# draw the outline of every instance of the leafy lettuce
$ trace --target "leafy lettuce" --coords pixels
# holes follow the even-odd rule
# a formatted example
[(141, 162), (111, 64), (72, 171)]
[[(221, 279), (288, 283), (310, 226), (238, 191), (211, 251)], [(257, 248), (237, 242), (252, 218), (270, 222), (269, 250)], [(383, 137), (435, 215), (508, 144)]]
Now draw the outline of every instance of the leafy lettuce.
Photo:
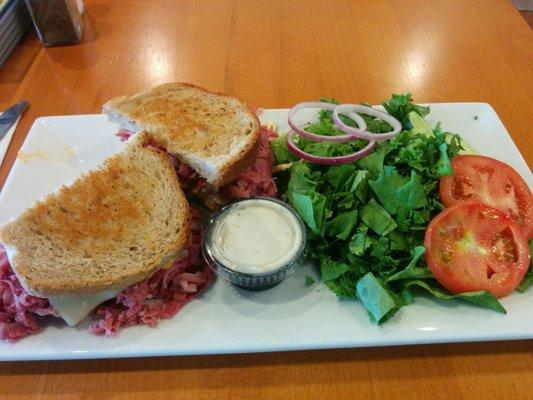
[[(433, 130), (422, 118), (429, 113), (429, 108), (414, 104), (410, 93), (402, 95), (393, 95), (390, 100), (381, 104), (387, 111), (402, 122), (403, 131), (390, 141), (380, 142), (373, 153), (353, 163), (339, 166), (322, 166), (295, 159), (286, 149), (284, 137), (274, 140), (273, 147), (277, 164), (292, 163), (287, 177), (279, 181), (284, 198), (298, 211), (309, 229), (311, 255), (319, 265), (322, 279), (330, 289), (339, 296), (359, 299), (368, 312), (371, 320), (380, 323), (390, 319), (400, 308), (414, 301), (414, 294), (422, 290), (440, 300), (461, 299), (501, 312), (506, 312), (496, 298), (487, 292), (464, 293), (457, 295), (450, 294), (435, 281), (425, 263), (423, 241), (425, 229), (432, 218), (443, 209), (438, 196), (439, 177), (451, 174), (450, 160), (464, 148), (458, 135), (443, 132), (438, 124)], [(325, 156), (343, 155), (364, 147), (367, 142), (360, 140), (348, 143), (312, 142), (299, 138), (297, 145), (307, 152)], [(317, 122), (306, 126), (307, 131), (328, 136), (343, 134), (334, 125), (329, 111), (320, 109)], [(367, 116), (367, 124), (374, 133), (385, 132), (391, 128), (386, 122)], [(356, 125), (350, 118), (342, 116), (346, 124)]]

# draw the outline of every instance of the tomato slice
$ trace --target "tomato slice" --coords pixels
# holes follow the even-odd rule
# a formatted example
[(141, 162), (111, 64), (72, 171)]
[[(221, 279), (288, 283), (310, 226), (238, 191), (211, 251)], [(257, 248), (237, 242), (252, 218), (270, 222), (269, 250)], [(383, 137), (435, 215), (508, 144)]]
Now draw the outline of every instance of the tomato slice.
[(452, 176), (443, 177), (440, 181), (440, 196), (443, 204), (447, 207), (465, 200), (474, 200), (498, 208), (514, 219), (523, 230), (528, 239), (533, 239), (533, 196), (527, 184), (513, 168), (502, 162), (489, 157), (477, 155), (462, 155), (454, 158), (451, 163), (454, 172)]
[(530, 254), (527, 240), (519, 226), (509, 217), (499, 210), (481, 203), (471, 202), (462, 202), (446, 209), (431, 221), (425, 233), (426, 260), (431, 271), (440, 284), (453, 293), (459, 293), (483, 290), (487, 290), (497, 297), (502, 297), (512, 292), (521, 282), (529, 267)]

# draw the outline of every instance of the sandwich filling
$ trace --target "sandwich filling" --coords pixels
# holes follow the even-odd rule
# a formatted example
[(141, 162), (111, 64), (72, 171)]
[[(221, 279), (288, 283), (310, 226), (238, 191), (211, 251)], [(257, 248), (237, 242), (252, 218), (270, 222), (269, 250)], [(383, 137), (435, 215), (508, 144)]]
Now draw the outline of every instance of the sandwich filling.
[[(260, 145), (257, 157), (251, 165), (246, 169), (234, 180), (228, 184), (220, 187), (217, 187), (210, 184), (193, 169), (187, 164), (182, 162), (176, 157), (167, 152), (175, 168), (182, 186), (187, 195), (200, 199), (211, 209), (215, 209), (231, 201), (258, 196), (276, 197), (277, 191), (276, 187), (272, 174), (272, 170), (274, 163), (274, 156), (270, 144), (270, 138), (277, 138), (277, 133), (261, 125), (260, 136)], [(125, 129), (120, 129), (117, 135), (122, 141), (128, 140), (134, 133)], [(153, 146), (166, 151), (158, 145), (153, 142)]]
[(48, 299), (44, 299), (33, 296), (25, 291), (11, 267), (4, 247), (0, 245), (0, 339), (8, 341), (15, 341), (21, 338), (39, 332), (39, 317), (50, 316), (59, 317), (56, 311), (50, 304)]

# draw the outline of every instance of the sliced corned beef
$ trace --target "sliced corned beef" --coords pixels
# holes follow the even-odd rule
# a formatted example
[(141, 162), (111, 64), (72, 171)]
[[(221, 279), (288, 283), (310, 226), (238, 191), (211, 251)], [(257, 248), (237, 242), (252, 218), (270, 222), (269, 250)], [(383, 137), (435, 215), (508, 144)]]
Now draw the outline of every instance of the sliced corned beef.
[(7, 341), (15, 341), (29, 335), (34, 334), (39, 332), (39, 317), (50, 315), (57, 316), (54, 309), (49, 303), (47, 299), (38, 298), (27, 293), (21, 285), (9, 263), (7, 255), (4, 247), (0, 245), (0, 339)]
[(213, 271), (202, 263), (201, 252), (203, 231), (200, 221), (198, 211), (191, 209), (192, 217), (192, 234), (190, 243), (186, 251), (187, 257), (175, 262), (171, 268), (159, 270), (150, 278), (127, 288), (114, 299), (98, 307), (95, 312), (96, 316), (100, 318), (91, 328), (92, 333), (113, 336), (122, 328), (134, 325), (143, 325), (156, 326), (159, 320), (172, 317), (189, 301), (206, 288), (214, 280)]
[(259, 196), (276, 197), (277, 189), (272, 176), (272, 170), (274, 162), (274, 155), (270, 143), (270, 138), (277, 137), (277, 133), (263, 126), (261, 128), (261, 142), (257, 157), (254, 163), (245, 170), (233, 181), (220, 189), (221, 194), (228, 199), (235, 200)]

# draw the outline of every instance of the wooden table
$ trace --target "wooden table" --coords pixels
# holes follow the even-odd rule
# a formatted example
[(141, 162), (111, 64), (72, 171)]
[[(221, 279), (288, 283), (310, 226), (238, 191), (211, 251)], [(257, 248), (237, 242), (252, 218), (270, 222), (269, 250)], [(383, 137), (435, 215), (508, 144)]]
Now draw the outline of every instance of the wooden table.
[[(252, 106), (281, 107), (326, 95), (346, 101), (377, 103), (394, 92), (412, 91), (419, 102), (478, 101), (492, 103), (530, 166), (533, 162), (533, 143), (529, 135), (533, 121), (533, 33), (508, 0), (463, 0), (257, 1), (85, 0), (87, 6), (85, 39), (79, 45), (44, 49), (31, 32), (0, 74), (0, 110), (25, 97), (32, 105), (21, 121), (0, 173), (0, 183), (4, 182), (18, 150), (35, 117), (46, 115), (98, 113), (104, 100), (120, 94), (138, 92), (165, 81), (185, 81), (238, 96)], [(0, 363), (0, 399), (38, 399), (155, 399), (180, 398), (198, 399), (263, 397), (271, 399), (301, 398), (476, 399), (496, 398), (527, 399), (533, 391), (533, 341), (443, 345), (266, 354), (62, 362)]]

